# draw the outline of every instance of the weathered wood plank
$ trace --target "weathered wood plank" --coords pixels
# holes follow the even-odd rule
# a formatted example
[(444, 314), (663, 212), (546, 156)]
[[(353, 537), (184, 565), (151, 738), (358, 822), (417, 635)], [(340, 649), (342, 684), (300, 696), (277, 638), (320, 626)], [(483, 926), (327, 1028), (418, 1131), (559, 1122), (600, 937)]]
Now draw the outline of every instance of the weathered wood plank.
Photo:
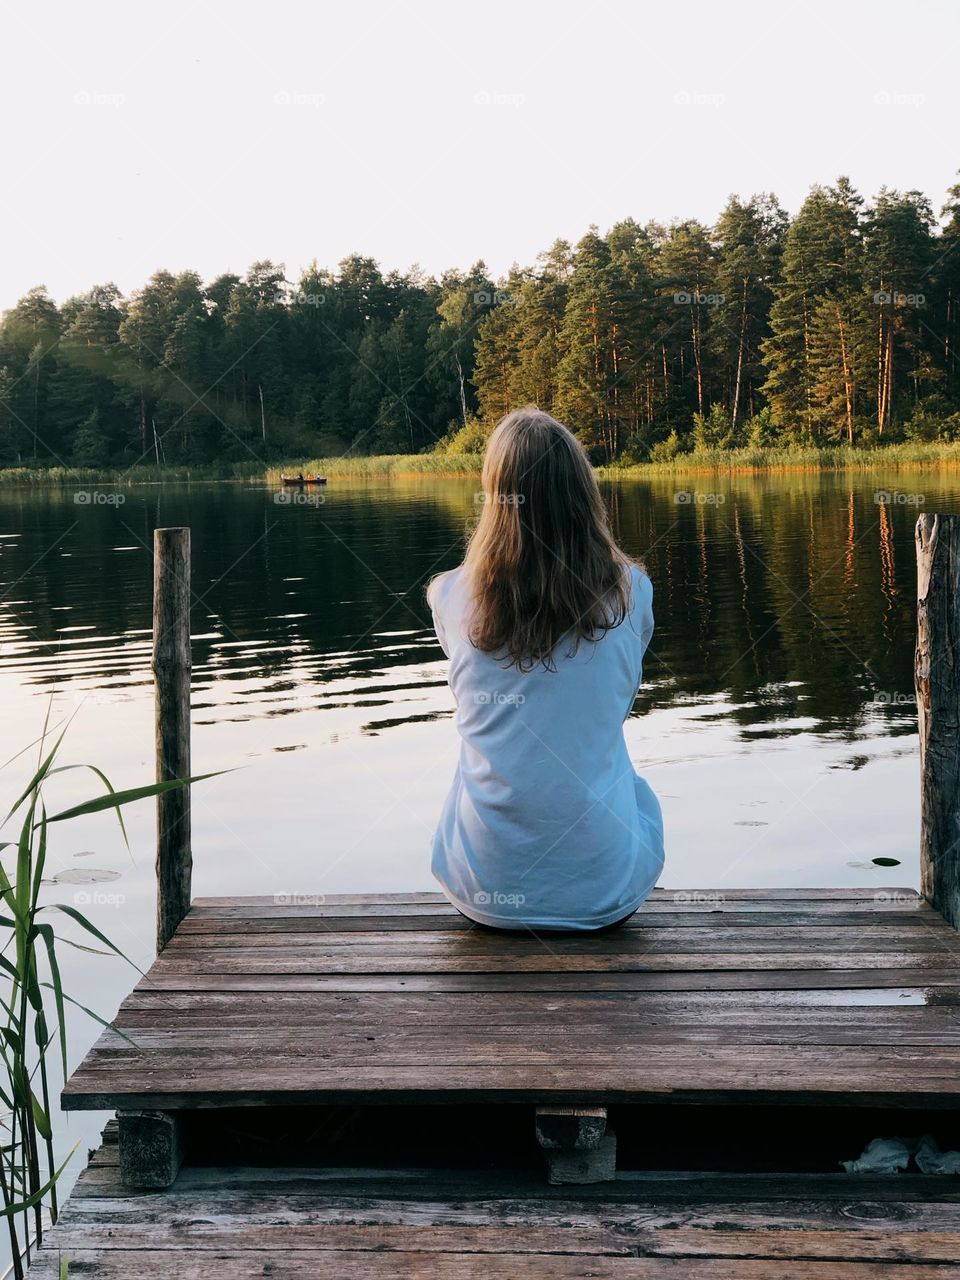
[[(555, 1214), (568, 1215), (588, 1204), (607, 1215), (626, 1205), (688, 1225), (698, 1222), (702, 1213), (731, 1214), (752, 1211), (750, 1206), (765, 1205), (784, 1222), (800, 1225), (809, 1215), (837, 1215), (842, 1224), (893, 1225), (926, 1221), (929, 1229), (950, 1228), (960, 1203), (956, 1178), (905, 1173), (896, 1177), (813, 1173), (757, 1173), (659, 1170), (622, 1170), (610, 1186), (578, 1190), (574, 1202), (568, 1193), (551, 1188), (533, 1171), (518, 1170), (352, 1167), (186, 1166), (172, 1189), (161, 1196), (184, 1197), (183, 1205), (236, 1191), (246, 1198), (275, 1195), (284, 1202), (304, 1208), (327, 1194), (355, 1205), (381, 1200), (450, 1206), (453, 1202), (517, 1201), (540, 1200), (551, 1203)], [(115, 1157), (112, 1168), (86, 1168), (70, 1198), (121, 1197), (143, 1203), (120, 1185)], [(106, 1142), (97, 1157), (109, 1158)]]
[[(903, 1280), (952, 1274), (960, 1257), (960, 1196), (954, 1179), (910, 1175), (897, 1179), (830, 1174), (758, 1175), (650, 1171), (622, 1174), (612, 1183), (568, 1189), (544, 1186), (517, 1172), (460, 1169), (186, 1168), (172, 1189), (147, 1195), (126, 1191), (117, 1168), (94, 1161), (84, 1172), (29, 1274), (52, 1279), (61, 1256), (70, 1258), (72, 1272), (121, 1280), (179, 1277), (333, 1276), (382, 1277), (449, 1275), (457, 1280), (485, 1276), (625, 1277), (629, 1280), (685, 1280), (687, 1274), (713, 1280), (773, 1280), (758, 1264), (777, 1264), (778, 1274), (811, 1280)], [(96, 1155), (115, 1157), (116, 1145), (107, 1141)], [(629, 1262), (627, 1272), (606, 1268)]]
[[(648, 899), (623, 927), (627, 930), (643, 926), (646, 922), (680, 924), (690, 920), (696, 924), (740, 915), (759, 925), (768, 917), (776, 919), (797, 915), (818, 920), (847, 919), (860, 920), (865, 915), (891, 916), (902, 922), (916, 915), (939, 920), (938, 914), (914, 892), (890, 890), (855, 898), (831, 899), (771, 899), (759, 898), (703, 899)], [(195, 901), (186, 920), (187, 928), (209, 922), (290, 922), (293, 928), (308, 928), (313, 921), (348, 920), (359, 922), (360, 927), (386, 927), (386, 920), (397, 926), (409, 921), (430, 921), (430, 928), (451, 925), (465, 930), (472, 924), (448, 903), (395, 904), (379, 903), (366, 906), (354, 903), (318, 902), (312, 905), (300, 902), (201, 907)]]
[(938, 990), (956, 992), (960, 987), (960, 966), (921, 972), (913, 968), (868, 969), (842, 968), (751, 969), (743, 967), (713, 970), (701, 969), (672, 972), (664, 969), (623, 972), (494, 972), (472, 973), (436, 971), (429, 974), (343, 973), (339, 974), (271, 973), (216, 974), (150, 971), (137, 985), (136, 992), (323, 991), (352, 992), (499, 992), (540, 991), (553, 994), (577, 992), (671, 990), (680, 991), (833, 990), (838, 991), (875, 990), (882, 987)]
[[(559, 1003), (548, 992), (516, 991), (506, 1007), (498, 992), (421, 992), (401, 990), (388, 992), (274, 991), (269, 995), (270, 1016), (279, 1024), (295, 1021), (304, 1025), (359, 1024), (400, 1021), (435, 1026), (522, 1025), (548, 1017), (573, 1022), (601, 1019), (668, 1019), (681, 1026), (686, 1019), (742, 1021), (746, 1025), (773, 1017), (785, 1022), (872, 1023), (878, 1012), (891, 1008), (907, 1024), (932, 1025), (942, 1019), (955, 1026), (960, 989), (884, 988), (849, 990), (822, 989), (631, 991), (567, 992)], [(258, 993), (245, 991), (158, 991), (140, 987), (124, 1000), (117, 1016), (123, 1027), (173, 1025), (260, 1026), (263, 1020), (263, 1003)]]
[(858, 953), (854, 951), (670, 951), (572, 952), (532, 946), (525, 954), (498, 955), (496, 949), (435, 954), (392, 954), (378, 948), (294, 950), (255, 948), (225, 949), (214, 956), (185, 950), (175, 956), (159, 955), (147, 978), (154, 981), (167, 977), (216, 979), (231, 975), (331, 975), (404, 974), (424, 976), (453, 973), (502, 973), (506, 967), (513, 976), (532, 972), (584, 974), (600, 972), (692, 971), (738, 969), (779, 971), (858, 968), (875, 972), (890, 969), (915, 971), (912, 982), (922, 981), (922, 971), (937, 975), (951, 959), (939, 949), (930, 951), (908, 948)]
[(506, 1062), (504, 1048), (485, 1059), (459, 1052), (437, 1061), (412, 1052), (408, 1060), (371, 1063), (370, 1056), (318, 1058), (314, 1050), (213, 1059), (201, 1052), (153, 1053), (141, 1059), (112, 1051), (94, 1050), (63, 1092), (65, 1108), (106, 1109), (111, 1106), (165, 1110), (194, 1106), (282, 1105), (339, 1101), (365, 1103), (423, 1101), (620, 1103), (647, 1099), (733, 1101), (797, 1099), (842, 1101), (848, 1105), (956, 1106), (960, 1101), (958, 1052), (935, 1047), (901, 1046), (886, 1049), (834, 1046), (826, 1056), (820, 1046), (717, 1045), (650, 1045), (638, 1056), (582, 1051), (560, 1061), (531, 1047), (520, 1049)]
[(510, 1025), (486, 1024), (479, 1028), (463, 1025), (397, 1027), (391, 1023), (369, 1021), (352, 1027), (340, 1026), (332, 1036), (329, 1027), (309, 1027), (300, 1023), (262, 1025), (251, 1016), (248, 1026), (218, 1027), (213, 1020), (201, 1026), (121, 1023), (123, 1033), (104, 1031), (90, 1053), (111, 1053), (142, 1058), (154, 1053), (202, 1052), (211, 1059), (260, 1049), (265, 1053), (301, 1052), (330, 1060), (354, 1060), (359, 1053), (371, 1061), (406, 1061), (419, 1054), (440, 1060), (489, 1060), (491, 1055), (533, 1053), (546, 1061), (563, 1060), (572, 1036), (590, 1042), (594, 1056), (604, 1059), (622, 1053), (642, 1053), (648, 1045), (802, 1045), (878, 1047), (922, 1045), (960, 1048), (960, 1019), (941, 1009), (946, 1016), (927, 1024), (901, 1024), (898, 1019), (820, 1022), (798, 1021), (790, 1023), (761, 1016), (751, 1023), (736, 1018), (712, 1023), (694, 1014), (681, 1023), (673, 1016), (657, 1021), (640, 1018), (615, 1021), (529, 1021)]
[(510, 1224), (501, 1221), (482, 1226), (431, 1222), (423, 1212), (411, 1224), (372, 1221), (364, 1206), (348, 1212), (353, 1222), (345, 1224), (331, 1218), (317, 1223), (315, 1213), (280, 1205), (268, 1214), (215, 1204), (179, 1206), (177, 1225), (142, 1220), (142, 1212), (132, 1222), (108, 1213), (88, 1223), (68, 1217), (49, 1243), (61, 1240), (72, 1257), (78, 1249), (138, 1252), (178, 1248), (207, 1251), (244, 1250), (267, 1252), (340, 1251), (571, 1255), (606, 1256), (755, 1258), (841, 1260), (854, 1256), (863, 1261), (955, 1262), (960, 1253), (960, 1232), (910, 1228), (873, 1230), (813, 1229), (780, 1229), (761, 1222), (739, 1231), (726, 1221), (684, 1228), (652, 1225), (645, 1210), (641, 1222), (599, 1220), (586, 1224), (578, 1213), (561, 1222), (540, 1222), (542, 1208), (535, 1201), (525, 1208), (526, 1220)]
[[(211, 1262), (219, 1280), (260, 1280), (265, 1275), (282, 1275), (285, 1280), (421, 1280), (428, 1275), (439, 1280), (519, 1280), (745, 1280), (929, 1280), (960, 1277), (960, 1265), (927, 1266), (921, 1263), (740, 1259), (733, 1270), (729, 1258), (659, 1258), (574, 1256), (553, 1254), (517, 1254), (284, 1250), (218, 1251), (214, 1256), (183, 1250), (159, 1250), (149, 1256), (151, 1280), (209, 1280)], [(76, 1273), (99, 1280), (139, 1280), (143, 1273), (143, 1253), (76, 1249), (69, 1257)], [(50, 1249), (40, 1250), (30, 1274), (37, 1280), (58, 1280), (58, 1261)]]
[[(860, 900), (880, 894), (919, 898), (917, 891), (911, 887), (897, 886), (874, 886), (868, 890), (842, 887), (758, 888), (740, 887), (681, 889), (655, 888), (647, 900), (648, 904), (678, 900), (683, 903), (742, 900), (787, 901), (827, 901)], [(198, 897), (194, 899), (193, 908), (230, 907), (279, 907), (283, 909), (296, 904), (296, 899), (315, 898), (319, 906), (354, 904), (364, 906), (377, 904), (393, 906), (429, 903), (450, 907), (449, 903), (442, 893), (435, 892), (387, 893), (321, 894), (298, 893), (267, 895)]]
[(592, 937), (559, 937), (544, 933), (498, 936), (476, 930), (433, 930), (369, 931), (324, 929), (261, 935), (254, 927), (226, 932), (178, 933), (166, 950), (165, 959), (171, 963), (184, 952), (210, 954), (233, 949), (308, 955), (337, 947), (350, 948), (355, 954), (431, 954), (521, 956), (545, 947), (554, 955), (645, 954), (661, 950), (701, 952), (726, 951), (766, 953), (818, 948), (857, 955), (882, 950), (906, 949), (941, 952), (948, 949), (960, 957), (960, 936), (935, 915), (932, 920), (903, 925), (886, 923), (773, 925), (756, 928), (725, 923), (706, 927), (645, 927)]

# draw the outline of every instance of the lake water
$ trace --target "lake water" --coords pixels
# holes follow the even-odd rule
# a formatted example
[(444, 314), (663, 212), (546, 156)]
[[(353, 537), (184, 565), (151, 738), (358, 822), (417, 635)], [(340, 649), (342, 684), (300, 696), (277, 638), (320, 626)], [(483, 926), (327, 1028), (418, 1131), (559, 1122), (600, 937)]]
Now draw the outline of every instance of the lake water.
[[(0, 491), (0, 690), (4, 760), (37, 736), (50, 705), (55, 724), (71, 717), (64, 758), (97, 764), (119, 788), (152, 780), (153, 742), (150, 655), (152, 529), (159, 525), (190, 525), (193, 537), (194, 771), (231, 770), (193, 789), (194, 894), (285, 894), (432, 889), (428, 846), (458, 751), (443, 657), (431, 630), (423, 589), (432, 574), (457, 564), (476, 510), (476, 480), (419, 477), (389, 481), (336, 480), (303, 503), (266, 485), (197, 484), (90, 491), (48, 488)], [(657, 629), (646, 664), (645, 685), (625, 729), (632, 759), (663, 800), (669, 888), (918, 884), (918, 758), (912, 670), (915, 623), (914, 525), (918, 509), (960, 510), (960, 473), (910, 473), (893, 476), (704, 477), (604, 485), (618, 536), (630, 553), (643, 557), (654, 582)], [(142, 968), (153, 956), (153, 810), (149, 801), (128, 812), (129, 853), (115, 823), (102, 816), (57, 828), (48, 860), (51, 900), (79, 906)], [(137, 977), (116, 961), (68, 950), (64, 962), (68, 991), (109, 1017)], [(68, 773), (55, 794), (65, 804), (93, 794), (95, 780)], [(83, 1015), (73, 1015), (71, 1057), (75, 1062), (97, 1033)], [(68, 1143), (91, 1138), (92, 1117), (72, 1117), (62, 1130)], [(0, 774), (8, 798), (28, 767), (21, 759)]]

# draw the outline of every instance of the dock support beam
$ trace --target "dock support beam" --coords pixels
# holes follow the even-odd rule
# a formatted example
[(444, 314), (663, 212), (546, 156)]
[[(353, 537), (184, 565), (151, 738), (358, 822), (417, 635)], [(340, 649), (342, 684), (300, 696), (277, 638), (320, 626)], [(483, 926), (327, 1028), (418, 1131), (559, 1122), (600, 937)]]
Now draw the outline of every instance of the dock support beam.
[(915, 667), (915, 686), (918, 711), (921, 769), (921, 893), (955, 929), (960, 929), (960, 517), (923, 513), (916, 525), (918, 580), (918, 628)]
[[(153, 668), (155, 679), (156, 781), (190, 778), (190, 696), (191, 674), (190, 624), (191, 587), (190, 580), (190, 528), (157, 528), (154, 533)], [(156, 932), (157, 950), (161, 952), (190, 908), (192, 871), (190, 787), (185, 785), (160, 794), (157, 798), (157, 909)]]
[(156, 1111), (120, 1111), (118, 1115), (118, 1137), (120, 1176), (122, 1183), (130, 1189), (155, 1190), (169, 1188), (176, 1179), (182, 1160), (181, 1138), (179, 1121), (176, 1114)]
[(606, 1109), (602, 1107), (579, 1107), (543, 1106), (536, 1109), (535, 1126), (537, 1139), (546, 1159), (549, 1183), (554, 1184), (585, 1184), (614, 1180), (616, 1165), (616, 1138), (608, 1127)]

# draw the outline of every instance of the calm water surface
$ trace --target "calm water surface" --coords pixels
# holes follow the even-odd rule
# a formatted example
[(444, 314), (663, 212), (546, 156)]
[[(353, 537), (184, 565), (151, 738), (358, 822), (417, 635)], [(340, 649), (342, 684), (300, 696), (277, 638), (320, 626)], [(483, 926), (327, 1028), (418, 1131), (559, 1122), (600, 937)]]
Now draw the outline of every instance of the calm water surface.
[[(4, 760), (37, 736), (49, 705), (56, 723), (72, 716), (65, 755), (103, 768), (117, 787), (149, 781), (153, 769), (150, 645), (152, 529), (184, 523), (193, 528), (193, 744), (195, 771), (232, 770), (194, 789), (194, 894), (282, 894), (431, 889), (428, 842), (456, 761), (453, 707), (423, 593), (430, 576), (457, 563), (475, 513), (476, 480), (421, 478), (388, 481), (333, 480), (318, 502), (279, 501), (274, 488), (225, 484), (141, 487), (77, 502), (74, 489), (0, 491), (0, 690)], [(657, 629), (627, 736), (632, 760), (662, 798), (667, 838), (666, 885), (672, 888), (798, 885), (911, 885), (917, 883), (918, 767), (912, 673), (915, 615), (914, 524), (918, 508), (960, 511), (960, 475), (942, 473), (875, 477), (692, 478), (606, 485), (618, 537), (631, 553), (643, 557), (654, 582)], [(129, 812), (130, 853), (114, 824), (100, 817), (59, 829), (49, 859), (51, 900), (79, 905), (143, 968), (152, 959), (152, 806)], [(109, 1016), (137, 976), (118, 962), (70, 951), (66, 977), (72, 994)], [(93, 784), (67, 774), (56, 795), (66, 803), (89, 795)], [(96, 1035), (81, 1016), (72, 1030), (75, 1059)], [(91, 1118), (70, 1118), (67, 1142), (90, 1137)], [(10, 798), (27, 765), (19, 760), (0, 776)], [(897, 859), (901, 866), (877, 868), (876, 857)]]

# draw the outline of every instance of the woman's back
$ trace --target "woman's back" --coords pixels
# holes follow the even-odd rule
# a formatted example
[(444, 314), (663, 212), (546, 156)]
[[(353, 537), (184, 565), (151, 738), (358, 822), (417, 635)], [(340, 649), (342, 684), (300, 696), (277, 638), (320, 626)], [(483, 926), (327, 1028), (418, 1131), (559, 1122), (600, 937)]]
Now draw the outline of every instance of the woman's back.
[(462, 567), (436, 580), (430, 591), (437, 634), (450, 660), (449, 681), (457, 703), (456, 723), (461, 739), (460, 761), (433, 844), (433, 871), (456, 907), (477, 921), (501, 928), (590, 929), (613, 923), (636, 908), (654, 885), (663, 863), (663, 833), (659, 804), (647, 784), (636, 775), (627, 752), (622, 727), (640, 685), (642, 659), (653, 629), (652, 586), (646, 574), (633, 566), (623, 570), (630, 575), (626, 616), (593, 639), (560, 639), (549, 660), (525, 670), (477, 647), (471, 638), (472, 600), (469, 570)]

